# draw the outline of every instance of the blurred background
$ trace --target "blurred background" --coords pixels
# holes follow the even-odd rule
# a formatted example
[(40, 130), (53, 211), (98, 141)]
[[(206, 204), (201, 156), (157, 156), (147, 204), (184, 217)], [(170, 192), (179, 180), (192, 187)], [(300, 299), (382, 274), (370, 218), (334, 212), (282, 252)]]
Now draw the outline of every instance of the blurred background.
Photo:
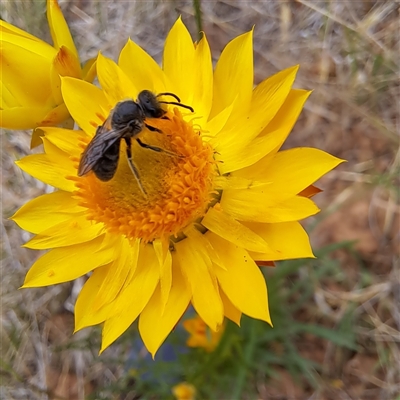
[[(165, 37), (179, 14), (197, 41), (199, 29), (205, 31), (216, 61), (227, 42), (254, 26), (255, 84), (282, 69), (299, 63), (301, 67), (294, 87), (314, 90), (285, 147), (317, 147), (347, 161), (316, 184), (325, 191), (314, 198), (323, 211), (303, 223), (310, 234), (317, 259), (280, 262), (273, 268), (263, 268), (268, 284), (274, 329), (261, 322), (243, 318), (241, 329), (229, 323), (214, 349), (192, 348), (185, 344), (190, 335), (180, 324), (152, 361), (142, 347), (135, 325), (99, 357), (101, 329), (88, 329), (73, 335), (73, 305), (83, 281), (42, 289), (19, 290), (27, 270), (40, 253), (19, 247), (30, 237), (7, 218), (28, 200), (50, 189), (22, 172), (13, 162), (29, 153), (30, 132), (2, 132), (2, 239), (0, 348), (1, 352), (0, 399), (173, 399), (173, 386), (185, 381), (194, 386), (197, 399), (302, 400), (400, 399), (400, 376), (399, 171), (399, 84), (400, 44), (399, 3), (395, 1), (342, 0), (320, 1), (165, 1), (59, 0), (83, 61), (96, 55), (98, 50), (115, 59), (129, 36), (160, 62)], [(1, 18), (51, 43), (45, 12), (45, 0), (9, 0), (0, 4)], [(194, 398), (189, 389), (186, 397), (177, 397), (181, 400)]]

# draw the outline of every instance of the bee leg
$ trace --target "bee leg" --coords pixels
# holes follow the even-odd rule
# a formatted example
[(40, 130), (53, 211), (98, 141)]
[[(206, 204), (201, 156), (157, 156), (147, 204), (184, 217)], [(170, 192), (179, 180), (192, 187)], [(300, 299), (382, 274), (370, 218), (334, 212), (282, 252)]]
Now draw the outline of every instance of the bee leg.
[(161, 133), (163, 132), (159, 129), (151, 126), (150, 126), (146, 124), (145, 123), (146, 128), (151, 131)]
[(183, 158), (183, 156), (176, 153), (172, 152), (169, 151), (156, 146), (154, 146), (144, 143), (139, 139), (136, 139), (136, 140), (141, 147), (155, 151), (155, 152), (164, 153), (167, 155), (176, 157), (181, 158)]
[(147, 198), (147, 193), (142, 184), (140, 178), (139, 173), (134, 163), (132, 158), (131, 145), (131, 139), (129, 138), (125, 138), (126, 146), (126, 153), (128, 161), (128, 164), (137, 182), (140, 189), (145, 197)]

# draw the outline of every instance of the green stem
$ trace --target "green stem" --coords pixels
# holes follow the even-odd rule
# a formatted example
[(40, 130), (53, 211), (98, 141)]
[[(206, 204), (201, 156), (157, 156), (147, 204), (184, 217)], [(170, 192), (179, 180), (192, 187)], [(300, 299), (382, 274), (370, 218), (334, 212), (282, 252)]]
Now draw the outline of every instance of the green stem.
[(198, 33), (198, 37), (199, 41), (202, 37), (203, 35), (202, 21), (201, 2), (201, 0), (193, 0), (194, 11), (195, 13), (195, 17)]

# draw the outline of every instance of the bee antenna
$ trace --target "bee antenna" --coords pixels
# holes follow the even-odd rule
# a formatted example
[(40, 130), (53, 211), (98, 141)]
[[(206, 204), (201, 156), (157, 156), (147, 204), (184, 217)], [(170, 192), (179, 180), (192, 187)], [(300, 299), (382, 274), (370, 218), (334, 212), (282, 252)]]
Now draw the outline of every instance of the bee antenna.
[(167, 96), (169, 96), (174, 97), (177, 101), (178, 102), (180, 103), (181, 100), (180, 99), (178, 96), (170, 92), (162, 92), (164, 93), (160, 93), (156, 95), (156, 97)]
[(170, 102), (160, 101), (159, 103), (165, 104), (169, 104), (179, 106), (187, 109), (191, 111), (192, 112), (194, 112), (194, 109), (190, 106), (183, 104), (179, 102)]

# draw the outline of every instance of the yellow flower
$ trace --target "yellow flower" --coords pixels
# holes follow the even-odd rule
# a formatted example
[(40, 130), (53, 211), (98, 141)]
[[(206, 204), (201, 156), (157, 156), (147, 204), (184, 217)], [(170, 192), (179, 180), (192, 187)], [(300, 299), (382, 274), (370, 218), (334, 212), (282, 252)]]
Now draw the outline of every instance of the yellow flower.
[(186, 343), (188, 347), (203, 347), (206, 351), (211, 352), (215, 349), (219, 342), (221, 338), (225, 328), (225, 323), (217, 332), (209, 331), (207, 326), (203, 320), (198, 316), (194, 318), (185, 320), (183, 323), (183, 327), (190, 335)]
[[(17, 163), (23, 170), (59, 190), (33, 200), (20, 209), (12, 218), (23, 228), (37, 235), (25, 245), (33, 249), (53, 249), (36, 261), (28, 273), (23, 287), (39, 287), (69, 281), (93, 271), (78, 297), (75, 309), (76, 330), (103, 322), (102, 351), (111, 344), (139, 317), (139, 331), (147, 348), (153, 355), (180, 319), (190, 303), (212, 331), (219, 331), (226, 317), (239, 324), (242, 313), (270, 323), (266, 282), (255, 260), (268, 261), (313, 256), (308, 237), (298, 221), (318, 212), (318, 208), (303, 192), (320, 177), (339, 164), (340, 160), (320, 150), (307, 148), (279, 151), (300, 113), (309, 92), (292, 88), (298, 66), (289, 68), (265, 80), (253, 90), (252, 32), (241, 35), (226, 45), (213, 73), (210, 49), (205, 37), (195, 45), (180, 18), (171, 30), (166, 40), (162, 69), (138, 46), (129, 40), (120, 55), (118, 65), (99, 54), (97, 71), (101, 89), (81, 80), (68, 77), (61, 78), (64, 101), (81, 131), (71, 131), (58, 128), (44, 128), (44, 154), (29, 155)], [(136, 98), (144, 88), (156, 93), (171, 92), (179, 96), (183, 104), (192, 106), (195, 112), (172, 105), (164, 105), (168, 111), (165, 118), (146, 119), (146, 123), (162, 131), (144, 129), (139, 138), (145, 143), (165, 149), (171, 153), (157, 152), (142, 148), (134, 139), (130, 150), (146, 195), (140, 189), (127, 160), (125, 142), (121, 141), (121, 150), (116, 175), (107, 182), (100, 181), (92, 171), (78, 178), (77, 170), (82, 151), (119, 101)]]
[(188, 383), (184, 382), (182, 382), (172, 388), (172, 392), (174, 396), (175, 396), (177, 400), (195, 400), (196, 392), (196, 390), (194, 386)]
[[(94, 76), (93, 60), (89, 61), (82, 72), (79, 57), (68, 27), (56, 0), (47, 0), (47, 15), (54, 47), (30, 34), (4, 21), (0, 21), (0, 55), (1, 59), (0, 94), (0, 127), (14, 129), (28, 129), (40, 126), (54, 126), (69, 118), (69, 113), (62, 98), (60, 76), (67, 76), (92, 80)], [(36, 138), (33, 145), (38, 144)]]

